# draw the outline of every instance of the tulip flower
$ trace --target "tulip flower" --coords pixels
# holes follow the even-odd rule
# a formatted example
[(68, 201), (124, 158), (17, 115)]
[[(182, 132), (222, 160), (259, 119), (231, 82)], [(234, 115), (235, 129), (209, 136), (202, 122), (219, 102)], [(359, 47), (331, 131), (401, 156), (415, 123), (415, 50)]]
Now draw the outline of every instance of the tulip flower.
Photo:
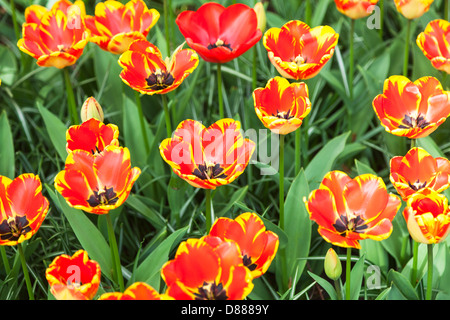
[(301, 79), (309, 79), (317, 75), (324, 66), (333, 56), (335, 47), (338, 41), (339, 36), (330, 26), (322, 26), (311, 28), (303, 22), (296, 20), (288, 22), (280, 28), (271, 28), (265, 32), (263, 39), (263, 43), (268, 52), (269, 59), (281, 76), (290, 79), (300, 80)]
[(39, 177), (33, 174), (22, 174), (12, 180), (4, 176), (0, 176), (0, 245), (4, 245), (13, 246), (31, 238), (39, 229), (49, 209), (49, 201), (42, 194), (42, 185)]
[(123, 69), (120, 75), (121, 79), (129, 86), (133, 89), (144, 94), (152, 95), (155, 94), (164, 94), (177, 88), (183, 81), (198, 66), (198, 56), (192, 49), (182, 49), (182, 45), (176, 49), (170, 58), (163, 59), (160, 50), (153, 44), (145, 40), (135, 40), (130, 46), (119, 58), (119, 63)]
[(91, 36), (90, 41), (96, 44), (103, 50), (116, 54), (120, 54), (126, 51), (131, 43), (136, 40), (145, 40), (150, 30), (156, 23), (160, 16), (159, 12), (155, 9), (149, 9), (144, 1), (140, 0), (132, 0), (124, 4), (115, 0), (108, 0), (106, 1), (97, 3), (95, 10), (95, 16), (86, 16), (85, 20), (86, 26), (91, 31)]
[(327, 276), (332, 280), (336, 280), (340, 278), (342, 271), (342, 265), (335, 251), (331, 248), (327, 251), (325, 258), (324, 265), (324, 270)]
[(161, 275), (167, 286), (166, 294), (176, 300), (242, 300), (252, 291), (253, 285), (251, 273), (249, 269), (243, 265), (241, 256), (238, 245), (232, 241), (222, 241), (219, 237), (206, 236), (200, 239), (189, 239), (181, 243), (178, 248), (174, 259), (164, 264), (161, 270)]
[(311, 103), (308, 96), (308, 86), (304, 83), (294, 83), (290, 84), (288, 80), (278, 76), (269, 80), (264, 88), (258, 88), (254, 90), (253, 95), (256, 114), (265, 127), (276, 133), (285, 135), (295, 130), (300, 127), (304, 118), (309, 114), (311, 107)]
[(159, 148), (162, 157), (172, 168), (175, 173), (194, 187), (208, 189), (215, 189), (216, 187), (228, 184), (234, 181), (244, 170), (248, 164), (255, 148), (255, 143), (248, 139), (244, 139), (240, 131), (240, 122), (232, 119), (222, 119), (207, 128), (200, 123), (194, 120), (186, 120), (181, 122), (173, 134), (173, 138), (168, 138), (162, 141)]
[(72, 207), (96, 214), (106, 214), (111, 210), (117, 208), (125, 202), (129, 194), (134, 183), (140, 175), (140, 169), (136, 167), (131, 169), (130, 154), (128, 149), (112, 145), (108, 145), (100, 154), (95, 155), (88, 151), (79, 149), (71, 152), (68, 156), (65, 163), (65, 169), (59, 172), (55, 178), (54, 184), (57, 191), (65, 198), (67, 203)]
[(217, 219), (210, 230), (209, 235), (218, 237), (225, 241), (235, 241), (238, 245), (243, 259), (243, 263), (251, 272), (253, 278), (257, 278), (266, 272), (275, 256), (278, 248), (279, 243), (278, 236), (271, 231), (267, 231), (261, 219), (254, 213), (247, 212), (240, 215), (235, 220), (224, 217)]
[(104, 121), (104, 117), (103, 110), (101, 106), (96, 100), (94, 97), (89, 97), (91, 98), (86, 99), (82, 106), (80, 116), (81, 114), (81, 121), (84, 122), (92, 118), (94, 118), (102, 122)]
[(119, 131), (117, 126), (113, 124), (106, 125), (102, 122), (94, 118), (92, 118), (79, 125), (70, 126), (66, 133), (66, 148), (68, 152), (80, 149), (91, 153), (95, 155), (100, 153), (109, 145), (119, 146), (118, 135), (119, 137)]
[(119, 292), (111, 292), (105, 293), (100, 296), (99, 300), (162, 300), (164, 296), (159, 294), (155, 289), (146, 283), (142, 282), (135, 282), (126, 289), (123, 293)]
[(338, 11), (352, 19), (359, 19), (367, 16), (372, 13), (371, 7), (377, 4), (379, 0), (334, 0)]
[(258, 26), (257, 16), (254, 9), (240, 3), (225, 7), (219, 3), (209, 2), (199, 7), (197, 11), (186, 10), (180, 13), (176, 19), (176, 23), (180, 31), (185, 38), (188, 45), (197, 52), (202, 59), (208, 62), (223, 64), (232, 60), (243, 54), (253, 46), (260, 40), (262, 33)]
[(48, 67), (55, 67), (59, 69), (75, 64), (81, 55), (88, 41), (89, 33), (85, 28), (84, 21), (85, 9), (83, 1), (76, 1), (74, 5), (70, 1), (64, 0), (59, 0), (49, 10), (39, 5), (32, 5), (25, 10), (25, 22), (22, 27), (23, 38), (19, 40), (17, 44), (20, 50), (36, 59), (39, 66)]
[(373, 107), (377, 115), (386, 131), (398, 136), (404, 136), (411, 139), (415, 139), (427, 136), (436, 130), (446, 119), (450, 114), (450, 91), (444, 91), (442, 86), (436, 78), (430, 77), (423, 77), (413, 82), (403, 76), (390, 76), (384, 83), (383, 93), (376, 96), (373, 102)]
[(389, 237), (393, 228), (391, 222), (401, 205), (401, 201), (396, 195), (388, 194), (386, 187), (382, 179), (370, 174), (361, 175), (352, 179), (345, 173), (338, 171), (331, 171), (323, 179), (319, 188), (310, 193), (306, 206), (312, 220), (318, 224), (318, 232), (326, 241), (341, 247), (360, 249), (359, 240), (370, 239), (380, 241)]
[(450, 73), (450, 46), (449, 42), (450, 34), (450, 24), (448, 21), (441, 19), (437, 19), (428, 23), (424, 31), (418, 35), (416, 42), (420, 49), (431, 62), (434, 68), (438, 70)]
[(90, 260), (86, 251), (82, 250), (78, 250), (72, 257), (65, 254), (60, 255), (53, 260), (46, 270), (46, 278), (50, 286), (50, 290), (57, 300), (92, 300), (98, 291), (101, 275), (101, 270), (99, 265), (95, 260)]
[(425, 149), (415, 147), (409, 150), (405, 156), (397, 156), (392, 158), (390, 162), (390, 180), (403, 200), (407, 200), (413, 194), (425, 188), (429, 188), (434, 190), (439, 193), (450, 187), (450, 161), (442, 157), (433, 158)]
[(415, 19), (420, 17), (429, 10), (430, 7), (434, 0), (394, 0), (395, 5), (398, 12), (402, 14), (405, 18), (410, 19)]

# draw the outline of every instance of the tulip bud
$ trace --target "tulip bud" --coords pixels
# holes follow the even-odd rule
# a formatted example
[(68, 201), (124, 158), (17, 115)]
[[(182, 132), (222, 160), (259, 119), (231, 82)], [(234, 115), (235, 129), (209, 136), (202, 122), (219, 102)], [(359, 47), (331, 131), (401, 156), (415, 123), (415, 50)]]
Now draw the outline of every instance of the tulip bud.
[(331, 248), (330, 248), (327, 253), (325, 257), (324, 267), (326, 275), (332, 280), (338, 280), (342, 272), (342, 268), (341, 263), (335, 251)]
[(94, 118), (102, 122), (103, 122), (104, 118), (103, 110), (102, 109), (101, 105), (97, 102), (95, 98), (91, 97), (84, 102), (84, 103), (81, 109), (81, 118), (82, 122), (84, 122), (92, 118)]
[(263, 2), (258, 1), (253, 8), (257, 16), (257, 27), (262, 31), (260, 32), (264, 32), (266, 28), (266, 15), (264, 7), (262, 3)]

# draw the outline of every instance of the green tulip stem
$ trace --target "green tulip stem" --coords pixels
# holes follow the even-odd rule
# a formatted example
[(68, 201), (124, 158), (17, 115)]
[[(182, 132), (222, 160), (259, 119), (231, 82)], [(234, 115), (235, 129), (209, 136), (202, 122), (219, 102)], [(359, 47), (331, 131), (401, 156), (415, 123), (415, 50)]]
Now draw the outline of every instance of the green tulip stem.
[(106, 214), (108, 232), (112, 258), (113, 263), (113, 267), (116, 279), (116, 280), (119, 284), (120, 291), (123, 292), (125, 288), (124, 287), (124, 283), (123, 276), (121, 268), (120, 257), (118, 249), (117, 242), (110, 214)]
[(29, 274), (27, 266), (23, 249), (21, 243), (17, 244), (17, 245), (21, 261), (23, 271), (25, 279), (27, 289), (29, 298), (29, 300), (35, 300), (34, 297), (33, 289), (31, 283)]
[(64, 78), (68, 103), (69, 111), (71, 115), (73, 125), (78, 125), (80, 121), (78, 114), (77, 109), (74, 92), (72, 86), (68, 69), (67, 68), (67, 67), (63, 69)]
[(405, 40), (404, 57), (403, 76), (408, 77), (408, 72), (409, 54), (410, 37), (411, 31), (411, 26), (412, 22), (411, 19), (408, 19), (407, 24), (406, 35)]
[(172, 128), (170, 115), (169, 111), (167, 98), (166, 95), (162, 94), (162, 102), (165, 116), (166, 128), (167, 134), (167, 138), (170, 138), (172, 135)]
[(144, 139), (145, 148), (147, 156), (149, 153), (149, 143), (147, 134), (146, 129), (145, 120), (142, 108), (142, 103), (140, 97), (140, 93), (137, 91), (135, 91), (136, 106), (137, 106), (139, 117), (140, 119), (141, 133)]
[(223, 104), (222, 87), (222, 76), (221, 65), (219, 62), (217, 65), (217, 83), (219, 108), (219, 113), (220, 119), (223, 119), (224, 117), (224, 108)]
[(280, 134), (279, 137), (280, 144), (279, 155), (279, 225), (281, 229), (284, 229), (284, 201), (285, 203), (284, 194), (284, 139), (284, 135)]
[(428, 272), (427, 285), (426, 296), (426, 300), (431, 300), (432, 296), (432, 289), (433, 269), (433, 244), (429, 244), (427, 245), (428, 263)]
[(211, 229), (213, 220), (214, 220), (213, 215), (214, 215), (212, 207), (212, 198), (211, 189), (205, 189), (206, 200), (205, 204), (206, 220), (206, 233), (209, 233), (210, 229)]
[(351, 279), (351, 247), (347, 248), (347, 252), (346, 271), (346, 300), (350, 300), (351, 299), (350, 295), (351, 289), (350, 291), (351, 287), (350, 281)]

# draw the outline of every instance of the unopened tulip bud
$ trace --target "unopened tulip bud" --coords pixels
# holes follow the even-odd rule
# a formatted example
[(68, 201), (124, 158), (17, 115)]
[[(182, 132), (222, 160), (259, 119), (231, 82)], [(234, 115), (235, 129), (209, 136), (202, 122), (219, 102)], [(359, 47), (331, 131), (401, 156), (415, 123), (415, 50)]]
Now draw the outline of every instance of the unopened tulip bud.
[(256, 13), (257, 17), (257, 25), (261, 32), (264, 32), (266, 28), (266, 15), (264, 7), (262, 3), (258, 1), (253, 8)]
[(103, 122), (104, 118), (104, 116), (102, 108), (95, 98), (91, 97), (84, 102), (84, 103), (81, 109), (81, 118), (82, 122), (84, 122), (92, 118), (94, 118), (102, 122)]
[(337, 280), (341, 276), (342, 270), (342, 266), (340, 261), (335, 251), (331, 248), (330, 248), (327, 253), (325, 257), (324, 267), (326, 275), (332, 280)]

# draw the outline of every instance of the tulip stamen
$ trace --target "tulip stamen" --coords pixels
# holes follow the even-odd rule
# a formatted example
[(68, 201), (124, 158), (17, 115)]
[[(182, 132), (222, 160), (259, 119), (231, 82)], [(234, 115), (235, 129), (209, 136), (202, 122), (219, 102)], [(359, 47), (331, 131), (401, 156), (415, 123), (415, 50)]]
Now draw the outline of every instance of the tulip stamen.
[(172, 85), (175, 80), (173, 76), (170, 72), (163, 71), (160, 69), (156, 69), (146, 80), (148, 86), (153, 90), (161, 90), (166, 88)]
[(246, 255), (244, 255), (243, 258), (243, 262), (244, 266), (246, 266), (250, 271), (254, 271), (257, 267), (258, 266), (254, 263), (252, 263), (252, 259)]
[(193, 172), (194, 175), (203, 180), (207, 180), (221, 178), (226, 178), (226, 176), (223, 172), (224, 170), (220, 166), (220, 164), (210, 163), (205, 162), (204, 164), (198, 166)]
[(228, 299), (228, 298), (222, 284), (220, 282), (217, 286), (214, 280), (214, 282), (212, 283), (204, 282), (202, 286), (198, 289), (198, 293), (194, 293), (195, 299), (198, 300), (224, 300)]
[(87, 201), (91, 207), (95, 207), (101, 205), (111, 205), (115, 204), (118, 200), (118, 198), (112, 187), (110, 188), (106, 188), (106, 186), (102, 189), (98, 189), (93, 191), (94, 194), (90, 196), (90, 197)]
[(333, 225), (338, 233), (342, 234), (350, 232), (354, 232), (358, 233), (363, 232), (363, 230), (367, 228), (367, 225), (363, 224), (366, 222), (358, 215), (352, 215), (346, 216), (348, 215), (344, 214), (337, 219), (335, 224), (333, 224)]
[(20, 217), (18, 216), (16, 217), (10, 217), (2, 222), (0, 225), (0, 240), (6, 240), (17, 241), (21, 235), (27, 233), (32, 229), (28, 226), (29, 222), (25, 216)]
[(299, 55), (292, 61), (294, 62), (299, 66), (303, 64), (307, 63), (307, 59), (304, 57), (300, 55)]
[(405, 129), (412, 128), (418, 128), (423, 129), (430, 124), (428, 121), (426, 121), (424, 116), (419, 113), (416, 117), (409, 115), (405, 115), (399, 128)]
[(292, 118), (294, 118), (294, 116), (290, 114), (291, 110), (285, 111), (281, 111), (281, 112), (277, 110), (277, 112), (276, 114), (272, 114), (272, 115), (281, 119), (285, 119), (288, 120)]
[(418, 178), (418, 180), (416, 182), (412, 183), (409, 180), (408, 183), (409, 187), (415, 191), (417, 191), (421, 189), (425, 188), (425, 187), (427, 183), (428, 182), (421, 183)]
[(223, 40), (219, 39), (213, 44), (209, 44), (207, 47), (209, 51), (210, 50), (219, 47), (225, 47), (232, 51), (231, 45), (230, 44), (226, 44)]

